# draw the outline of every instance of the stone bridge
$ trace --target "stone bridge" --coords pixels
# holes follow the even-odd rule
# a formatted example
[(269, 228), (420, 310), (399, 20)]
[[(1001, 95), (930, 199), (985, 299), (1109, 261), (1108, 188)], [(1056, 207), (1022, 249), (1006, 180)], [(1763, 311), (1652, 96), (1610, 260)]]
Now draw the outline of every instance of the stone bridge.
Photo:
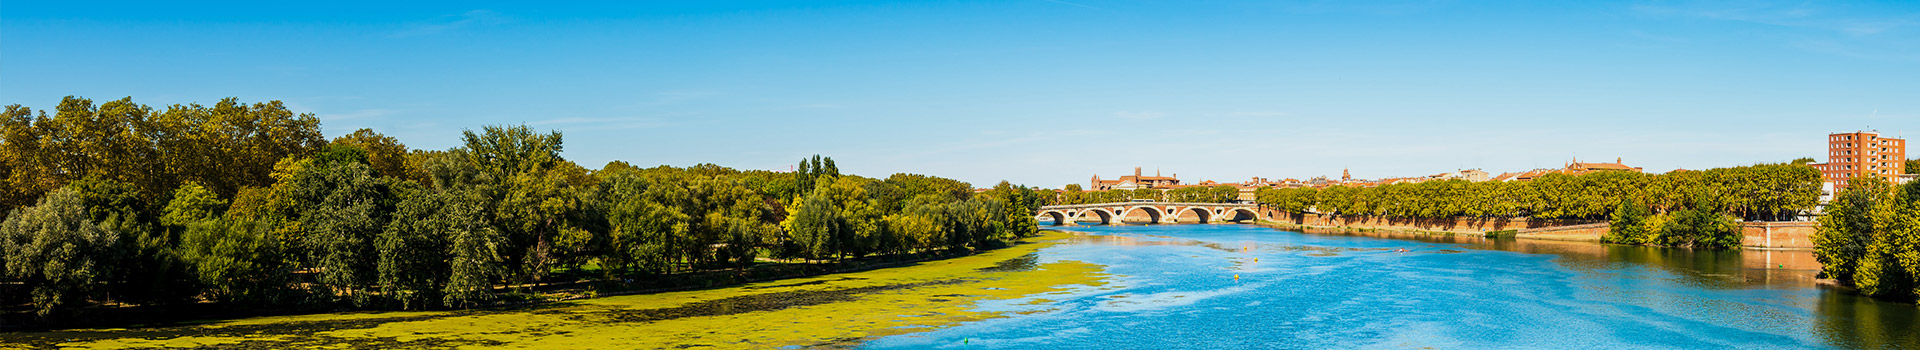
[(1038, 211), (1037, 215), (1043, 223), (1051, 220), (1053, 226), (1080, 222), (1089, 223), (1108, 224), (1117, 222), (1153, 224), (1164, 223), (1204, 223), (1226, 221), (1243, 221), (1256, 219), (1256, 204), (1209, 203), (1146, 202), (1117, 202), (1111, 203), (1042, 206)]

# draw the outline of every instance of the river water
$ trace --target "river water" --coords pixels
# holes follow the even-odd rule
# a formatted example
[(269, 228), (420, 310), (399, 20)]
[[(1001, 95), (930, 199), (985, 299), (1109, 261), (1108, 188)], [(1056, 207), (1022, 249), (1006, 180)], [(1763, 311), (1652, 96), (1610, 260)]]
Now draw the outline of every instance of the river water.
[(979, 306), (1011, 316), (929, 331), (881, 338), (865, 343), (864, 348), (1238, 349), (1247, 348), (1315, 349), (1336, 348), (1895, 348), (1920, 349), (1920, 310), (1913, 305), (1877, 301), (1813, 283), (1818, 267), (1809, 252), (1751, 251), (1712, 252), (1571, 242), (1387, 235), (1309, 234), (1249, 225), (1155, 225), (1147, 226), (1080, 226), (1066, 229), (1087, 234), (1039, 251), (1032, 258), (1038, 263), (1069, 260), (1105, 265), (1110, 283)]

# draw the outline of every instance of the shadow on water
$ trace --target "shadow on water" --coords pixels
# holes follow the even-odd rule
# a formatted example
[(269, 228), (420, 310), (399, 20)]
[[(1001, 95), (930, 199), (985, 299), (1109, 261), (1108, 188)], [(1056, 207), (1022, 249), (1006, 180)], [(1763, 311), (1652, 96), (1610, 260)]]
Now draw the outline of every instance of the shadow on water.
[(1897, 305), (1905, 307), (1889, 307), (1887, 302), (1874, 300), (1851, 293), (1836, 291), (1822, 293), (1817, 309), (1820, 317), (1816, 327), (1823, 340), (1835, 347), (1857, 349), (1879, 348), (1902, 349), (1920, 349), (1920, 319), (1913, 305)]
[(1383, 248), (1366, 248), (1308, 245), (1278, 245), (1268, 244), (1231, 246), (1227, 244), (1161, 235), (1141, 235), (1137, 236), (1121, 235), (1083, 235), (1073, 237), (1068, 241), (1077, 244), (1093, 244), (1123, 246), (1191, 246), (1208, 248), (1224, 252), (1242, 252), (1256, 249), (1267, 251), (1309, 252), (1308, 256), (1336, 256), (1341, 253), (1359, 251), (1384, 251), (1389, 249)]
[(1029, 253), (1024, 255), (998, 262), (993, 266), (979, 269), (980, 271), (993, 272), (1011, 272), (1032, 271), (1038, 267), (1038, 261), (1039, 257), (1037, 253)]
[[(622, 322), (646, 322), (691, 317), (720, 316), (750, 312), (779, 310), (787, 308), (853, 301), (862, 294), (935, 285), (959, 283), (959, 279), (924, 282), (826, 290), (813, 290), (778, 292), (747, 295), (697, 302), (677, 307), (653, 309), (617, 309), (603, 314), (605, 321)], [(580, 318), (589, 317), (564, 310), (551, 310), (543, 312), (573, 315)]]
[(1627, 266), (1656, 268), (1686, 279), (1689, 284), (1712, 289), (1733, 289), (1763, 287), (1805, 288), (1813, 285), (1821, 267), (1808, 250), (1702, 250), (1606, 244), (1590, 242), (1481, 237), (1468, 235), (1446, 236), (1383, 232), (1355, 232), (1351, 233), (1313, 233), (1317, 235), (1333, 235), (1381, 238), (1459, 245), (1464, 248), (1559, 256), (1556, 262), (1571, 269), (1585, 273), (1598, 273)]

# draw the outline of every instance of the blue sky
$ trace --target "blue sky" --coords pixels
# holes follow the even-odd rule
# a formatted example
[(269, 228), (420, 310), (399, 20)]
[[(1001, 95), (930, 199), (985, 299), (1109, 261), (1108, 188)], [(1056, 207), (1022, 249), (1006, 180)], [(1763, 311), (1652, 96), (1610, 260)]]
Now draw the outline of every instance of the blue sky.
[(594, 169), (615, 158), (641, 165), (715, 163), (739, 168), (783, 170), (810, 153), (833, 156), (844, 171), (873, 176), (912, 171), (988, 185), (1001, 179), (1048, 188), (1121, 174), (1137, 166), (1178, 174), (1187, 181), (1338, 175), (1344, 167), (1363, 178), (1423, 175), (1463, 168), (1509, 171), (1559, 166), (1570, 159), (1624, 161), (1654, 171), (1774, 162), (1824, 154), (1824, 133), (1868, 129), (1920, 135), (1920, 2), (1625, 1), (1615, 2), (1300, 1), (1292, 2), (1033, 0), (1029, 1), (705, 1), (547, 6), (512, 3), (325, 2), (314, 4), (10, 1), (0, 4), (0, 103), (50, 109), (66, 94), (106, 100), (129, 96), (144, 104), (207, 103), (232, 95), (246, 101), (278, 100), (319, 116), (329, 137), (371, 127), (417, 148), (452, 148), (461, 129), (518, 122), (566, 133), (566, 157)]

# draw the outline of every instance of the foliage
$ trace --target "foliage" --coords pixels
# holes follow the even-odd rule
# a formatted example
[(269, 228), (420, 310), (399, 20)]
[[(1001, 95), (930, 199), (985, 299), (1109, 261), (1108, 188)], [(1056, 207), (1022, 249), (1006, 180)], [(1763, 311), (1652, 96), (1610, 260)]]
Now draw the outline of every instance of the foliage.
[(1920, 183), (1910, 183), (1896, 188), (1877, 178), (1855, 180), (1828, 205), (1826, 215), (1819, 220), (1819, 229), (1812, 238), (1815, 244), (1815, 257), (1823, 266), (1821, 275), (1851, 286), (1868, 295), (1901, 300), (1911, 300), (1920, 295), (1920, 248)]
[(1612, 215), (1608, 233), (1602, 237), (1602, 242), (1624, 244), (1650, 244), (1658, 241), (1652, 233), (1657, 231), (1648, 229), (1647, 225), (1649, 213), (1647, 207), (1643, 204), (1630, 201), (1622, 201), (1616, 208)]
[(1671, 213), (1672, 218), (1652, 232), (1659, 237), (1654, 240), (1667, 246), (1719, 249), (1731, 249), (1740, 247), (1743, 239), (1739, 225), (1731, 215), (1724, 214), (1719, 211), (1700, 207), (1695, 207)]
[(487, 299), (494, 280), (501, 277), (501, 260), (497, 251), (503, 239), (496, 230), (484, 221), (472, 219), (483, 215), (483, 198), (477, 193), (427, 190), (413, 195), (398, 203), (392, 219), (377, 239), (379, 286), (381, 293), (405, 309), (419, 308), (437, 304), (460, 308)]
[(302, 266), (315, 270), (317, 282), (332, 289), (336, 294), (358, 304), (369, 301), (371, 288), (379, 278), (376, 270), (378, 253), (374, 244), (375, 238), (387, 225), (388, 213), (392, 212), (392, 183), (377, 176), (365, 163), (348, 162), (343, 163), (316, 164), (303, 168), (288, 185), (289, 199), (298, 211), (298, 225), (303, 230), (299, 239), (305, 254)]
[[(1054, 196), (1004, 182), (980, 194), (964, 181), (903, 172), (880, 180), (842, 173), (833, 159), (816, 155), (802, 161), (797, 172), (732, 169), (715, 165), (643, 168), (615, 160), (595, 172), (561, 157), (562, 135), (521, 126), (490, 126), (463, 133), (461, 146), (443, 150), (410, 150), (396, 139), (365, 128), (325, 143), (312, 115), (294, 115), (278, 102), (242, 104), (230, 98), (212, 107), (175, 105), (160, 111), (124, 99), (100, 104), (70, 96), (51, 117), (17, 105), (7, 107), (0, 124), (0, 197), (10, 210), (0, 225), (1, 302), (33, 304), (42, 315), (90, 303), (155, 304), (206, 299), (240, 309), (262, 306), (297, 307), (463, 308), (486, 304), (506, 287), (541, 282), (560, 272), (574, 279), (593, 265), (607, 278), (653, 278), (660, 274), (750, 266), (766, 258), (830, 259), (980, 249), (1035, 234), (1034, 210)], [(1216, 198), (1220, 193), (1194, 190), (1192, 197)]]
[(126, 249), (119, 232), (97, 225), (89, 219), (80, 193), (72, 188), (64, 188), (50, 193), (36, 205), (15, 211), (0, 225), (0, 249), (4, 249), (6, 278), (23, 284), (30, 290), (32, 303), (39, 314), (44, 316), (63, 305), (99, 298), (104, 290), (100, 285), (117, 277), (113, 273)]
[(1786, 164), (1767, 164), (1702, 171), (1677, 171), (1662, 175), (1647, 175), (1631, 172), (1597, 172), (1580, 175), (1548, 174), (1532, 181), (1516, 182), (1472, 182), (1453, 180), (1392, 184), (1373, 187), (1273, 188), (1259, 190), (1255, 196), (1261, 204), (1297, 213), (1316, 212), (1337, 215), (1365, 215), (1401, 218), (1492, 217), (1519, 217), (1594, 220), (1608, 219), (1630, 197), (1653, 213), (1668, 213), (1699, 205), (1711, 207), (1747, 220), (1787, 220), (1814, 208), (1821, 192), (1819, 173), (1811, 167)]
[(206, 297), (211, 300), (248, 304), (268, 305), (292, 301), (298, 294), (288, 287), (292, 281), (285, 247), (273, 235), (274, 224), (264, 219), (238, 219), (212, 218), (186, 223), (180, 247), (183, 260), (190, 262), (197, 283), (205, 288)]
[(423, 174), (410, 171), (407, 163), (409, 155), (407, 147), (396, 139), (371, 130), (362, 128), (352, 133), (335, 138), (331, 141), (331, 145), (356, 148), (363, 151), (366, 161), (380, 176), (391, 177), (419, 182), (424, 182)]
[(0, 168), (8, 169), (0, 195), (0, 206), (21, 207), (47, 192), (88, 176), (101, 176), (135, 186), (139, 195), (148, 203), (157, 203), (179, 183), (192, 181), (224, 197), (230, 197), (242, 187), (269, 185), (271, 164), (288, 156), (309, 153), (323, 144), (317, 119), (310, 114), (293, 114), (279, 100), (248, 105), (229, 97), (210, 107), (196, 104), (169, 106), (162, 111), (132, 102), (130, 98), (96, 104), (91, 100), (69, 96), (61, 101), (52, 116), (17, 105), (7, 106), (0, 128)]

